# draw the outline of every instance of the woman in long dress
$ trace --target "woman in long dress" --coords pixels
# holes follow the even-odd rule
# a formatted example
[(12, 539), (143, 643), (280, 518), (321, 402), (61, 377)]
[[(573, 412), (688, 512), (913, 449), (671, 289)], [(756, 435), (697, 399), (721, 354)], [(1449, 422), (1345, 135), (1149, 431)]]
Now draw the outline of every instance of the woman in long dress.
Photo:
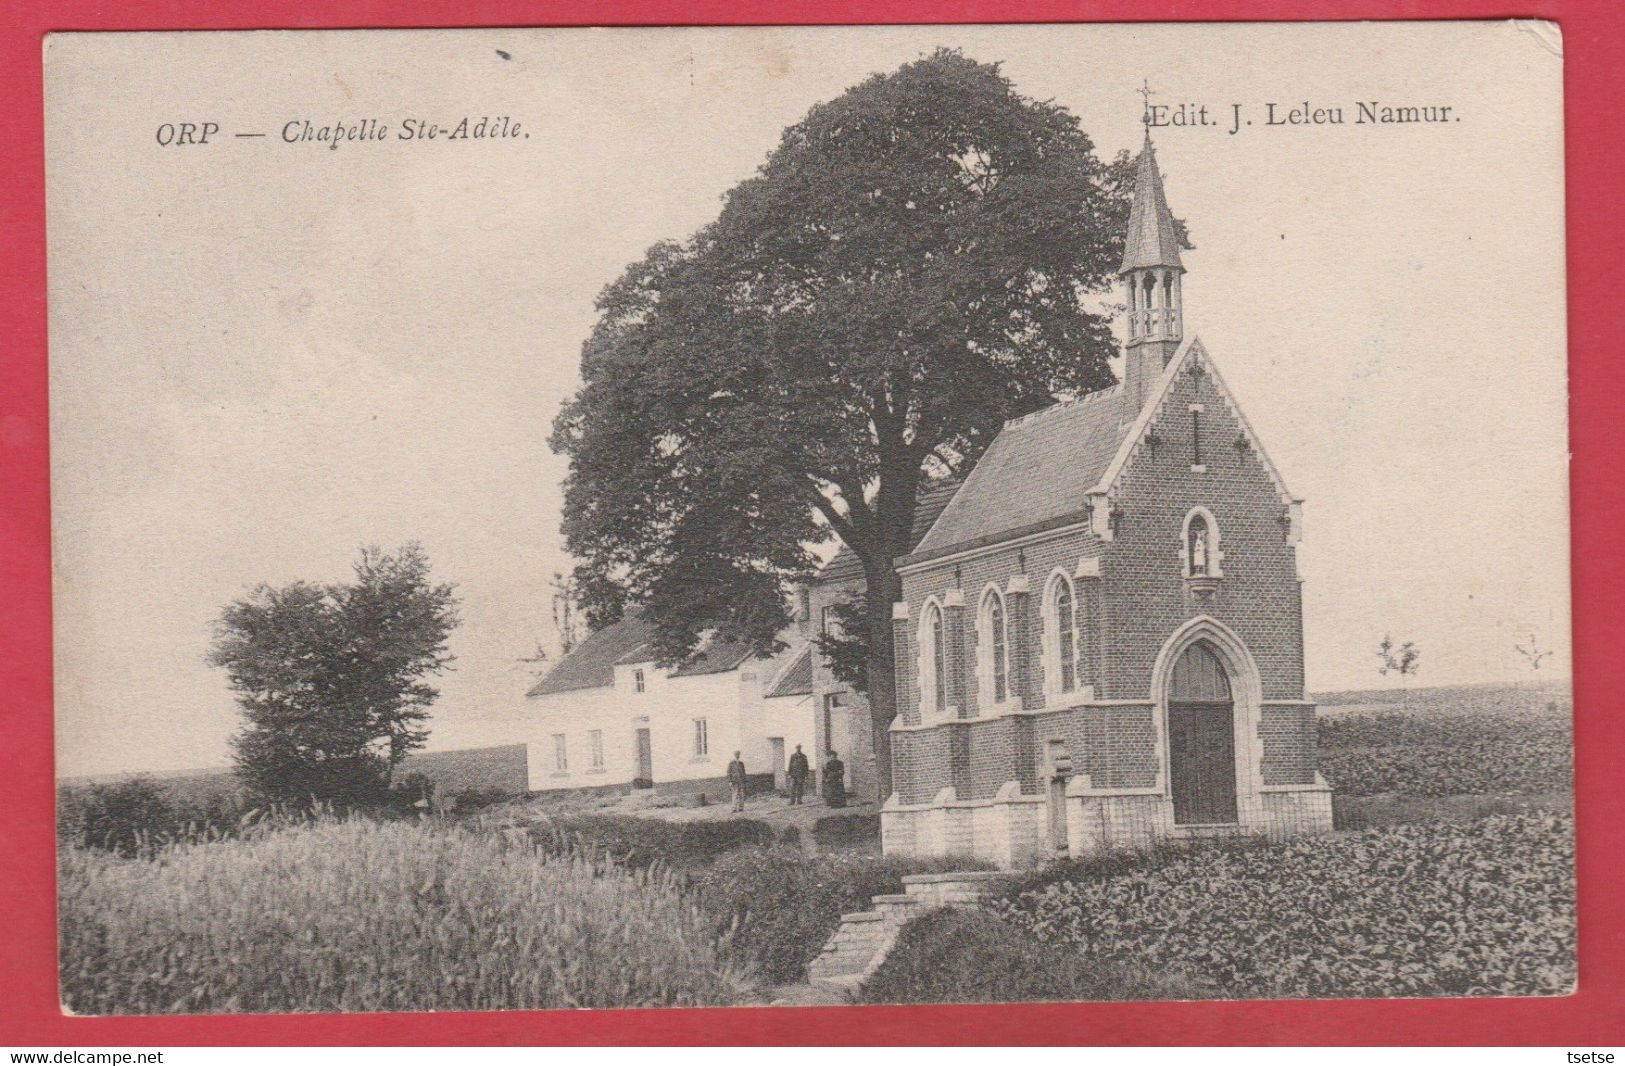
[(833, 808), (840, 808), (846, 805), (846, 791), (844, 783), (844, 765), (832, 749), (829, 760), (824, 767), (824, 775), (822, 789), (823, 797), (827, 806)]

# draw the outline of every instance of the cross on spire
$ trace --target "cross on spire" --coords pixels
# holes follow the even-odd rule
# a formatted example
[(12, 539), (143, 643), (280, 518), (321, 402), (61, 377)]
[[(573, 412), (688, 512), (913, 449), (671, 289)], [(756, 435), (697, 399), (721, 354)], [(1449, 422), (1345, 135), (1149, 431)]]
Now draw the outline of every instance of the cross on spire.
[(1155, 91), (1150, 88), (1148, 79), (1143, 79), (1142, 89), (1134, 90), (1142, 96), (1144, 103), (1142, 122), (1145, 126), (1149, 135), (1150, 122), (1149, 103), (1151, 97)]

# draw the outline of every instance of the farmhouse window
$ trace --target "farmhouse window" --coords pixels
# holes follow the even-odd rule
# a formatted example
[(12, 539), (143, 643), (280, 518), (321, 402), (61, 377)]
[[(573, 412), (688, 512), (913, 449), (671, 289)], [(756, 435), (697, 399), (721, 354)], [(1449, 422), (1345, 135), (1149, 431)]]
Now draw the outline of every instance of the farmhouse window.
[(553, 734), (555, 772), (560, 773), (568, 772), (567, 746), (565, 733)]
[(604, 769), (603, 747), (603, 730), (593, 730), (589, 732), (591, 769), (595, 771), (600, 771)]
[(694, 720), (694, 754), (697, 759), (708, 755), (708, 720), (704, 718), (698, 718)]
[(634, 671), (634, 686), (636, 692), (641, 693), (646, 692), (646, 685), (644, 672), (641, 668)]

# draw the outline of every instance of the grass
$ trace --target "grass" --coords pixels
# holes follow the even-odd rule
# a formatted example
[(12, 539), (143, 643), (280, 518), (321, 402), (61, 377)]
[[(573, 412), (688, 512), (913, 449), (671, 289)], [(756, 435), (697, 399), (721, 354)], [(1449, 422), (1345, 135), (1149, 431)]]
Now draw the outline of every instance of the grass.
[(728, 942), (676, 876), (660, 869), (635, 871), (582, 856), (541, 854), (527, 842), (406, 822), (380, 823), (357, 818), (288, 828), (239, 839), (169, 846), (147, 860), (76, 848), (63, 849), (59, 862), (61, 987), (64, 1004), (73, 1013), (179, 1013), (695, 1006), (739, 1003), (751, 997), (754, 977), (730, 958)]

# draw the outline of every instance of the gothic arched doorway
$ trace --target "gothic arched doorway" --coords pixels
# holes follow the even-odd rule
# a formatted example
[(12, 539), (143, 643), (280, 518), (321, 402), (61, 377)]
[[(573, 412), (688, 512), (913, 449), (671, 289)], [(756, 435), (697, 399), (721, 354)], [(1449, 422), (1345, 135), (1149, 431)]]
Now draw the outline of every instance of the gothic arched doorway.
[(1174, 665), (1168, 691), (1167, 713), (1170, 782), (1175, 824), (1224, 824), (1237, 822), (1237, 790), (1234, 725), (1234, 704), (1229, 677), (1221, 660), (1204, 641), (1191, 643)]

